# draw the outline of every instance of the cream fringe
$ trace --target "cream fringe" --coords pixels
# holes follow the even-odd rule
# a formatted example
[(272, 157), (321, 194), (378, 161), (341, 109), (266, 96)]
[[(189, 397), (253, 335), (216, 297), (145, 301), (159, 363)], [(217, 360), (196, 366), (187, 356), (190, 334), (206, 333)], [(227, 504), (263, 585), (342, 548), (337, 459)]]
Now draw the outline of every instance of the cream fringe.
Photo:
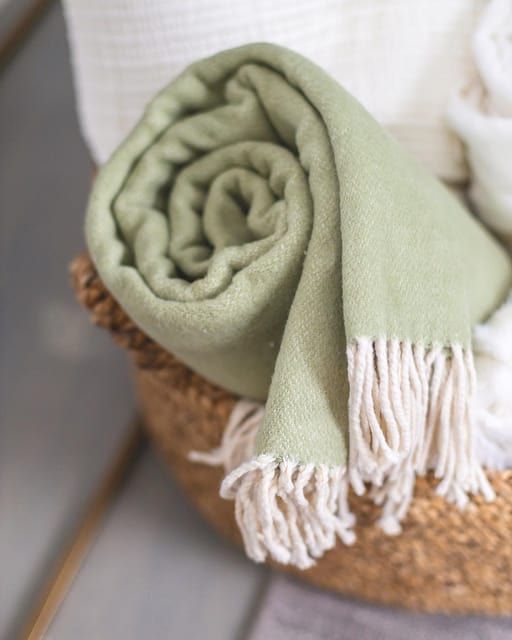
[(268, 555), (278, 562), (306, 569), (312, 566), (316, 559), (335, 546), (337, 536), (346, 544), (352, 544), (356, 539), (353, 531), (354, 519), (348, 508), (348, 485), (344, 471), (340, 467), (334, 468), (324, 465), (298, 464), (285, 460), (280, 461), (269, 455), (261, 455), (246, 462), (226, 476), (221, 486), (220, 494), (224, 498), (235, 500), (235, 513), (237, 522), (243, 537), (247, 555), (257, 562), (263, 562)]
[(437, 493), (462, 508), (467, 504), (469, 493), (482, 493), (486, 500), (493, 500), (494, 494), (476, 456), (474, 441), (473, 406), (476, 379), (472, 353), (456, 344), (447, 349), (436, 345), (427, 350), (422, 344), (381, 339), (373, 341), (362, 337), (347, 348), (350, 393), (349, 402), (349, 480), (356, 494), (361, 495), (366, 492), (366, 483), (370, 484), (374, 500), (382, 506), (381, 526), (389, 534), (400, 533), (400, 522), (406, 515), (413, 495), (416, 476), (432, 470), (439, 481)]
[(276, 561), (306, 569), (314, 564), (314, 560), (335, 545), (337, 535), (348, 545), (356, 539), (351, 529), (355, 520), (348, 508), (348, 483), (344, 471), (340, 468), (330, 468), (325, 465), (300, 465), (287, 461), (278, 461), (273, 456), (263, 455), (253, 458), (257, 432), (264, 413), (264, 406), (248, 400), (240, 400), (234, 407), (224, 431), (220, 446), (209, 452), (191, 451), (188, 456), (191, 461), (217, 466), (223, 466), (227, 474), (220, 491), (222, 497), (235, 500), (235, 513), (237, 522), (243, 537), (247, 555), (257, 562), (263, 562), (268, 554)]
[(244, 400), (235, 405), (219, 447), (210, 453), (190, 452), (190, 459), (208, 464), (224, 466), (227, 474), (221, 488), (222, 497), (235, 500), (236, 517), (249, 556), (260, 563), (268, 555), (279, 562), (305, 568), (311, 566), (315, 559), (334, 546), (337, 534), (347, 545), (356, 539), (352, 530), (355, 520), (348, 507), (348, 486), (359, 496), (369, 491), (374, 501), (382, 507), (380, 526), (390, 536), (399, 533), (413, 496), (416, 477), (432, 470), (439, 481), (437, 492), (462, 508), (468, 503), (468, 494), (480, 493), (488, 500), (493, 500), (494, 494), (475, 452), (473, 414), (476, 379), (472, 353), (457, 345), (446, 348), (435, 346), (430, 348), (396, 340), (361, 338), (347, 348), (349, 384), (349, 457), (347, 469), (279, 460), (269, 455), (254, 456), (256, 432), (265, 412), (261, 405)]
[(235, 404), (223, 433), (220, 445), (216, 448), (208, 452), (190, 451), (188, 457), (191, 461), (206, 464), (212, 466), (223, 466), (227, 474), (254, 456), (255, 442), (258, 429), (264, 414), (264, 406), (251, 400), (242, 399)]

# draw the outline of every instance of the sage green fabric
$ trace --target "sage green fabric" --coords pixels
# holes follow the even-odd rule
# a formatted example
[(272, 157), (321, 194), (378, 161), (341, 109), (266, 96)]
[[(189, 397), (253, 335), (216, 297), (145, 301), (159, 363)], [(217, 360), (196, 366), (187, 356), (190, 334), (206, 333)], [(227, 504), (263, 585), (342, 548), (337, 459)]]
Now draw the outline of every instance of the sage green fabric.
[(346, 454), (347, 369), (345, 350), (347, 342), (358, 337), (387, 337), (416, 342), (470, 345), (471, 326), (487, 317), (503, 301), (512, 281), (511, 262), (495, 241), (439, 183), (429, 176), (390, 138), (359, 104), (317, 66), (293, 52), (265, 43), (227, 51), (192, 65), (153, 100), (136, 128), (101, 170), (91, 195), (86, 224), (89, 249), (106, 285), (135, 322), (154, 339), (201, 375), (238, 394), (268, 401), (266, 417), (258, 438), (258, 451), (302, 462), (341, 464)]

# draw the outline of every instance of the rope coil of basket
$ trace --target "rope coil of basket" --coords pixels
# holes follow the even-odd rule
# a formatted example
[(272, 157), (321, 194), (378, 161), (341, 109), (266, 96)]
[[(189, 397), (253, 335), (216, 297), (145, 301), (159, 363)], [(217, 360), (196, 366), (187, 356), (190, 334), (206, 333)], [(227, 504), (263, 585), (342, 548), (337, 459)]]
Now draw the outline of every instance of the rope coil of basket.
[[(489, 504), (477, 496), (463, 512), (435, 494), (433, 478), (418, 478), (414, 498), (400, 536), (388, 537), (375, 525), (379, 511), (368, 497), (351, 496), (350, 505), (357, 518), (357, 541), (352, 547), (339, 544), (319, 560), (315, 566), (303, 572), (288, 566), (285, 570), (318, 586), (377, 603), (433, 612), (464, 613), (512, 614), (512, 545), (509, 538), (512, 525), (512, 471), (490, 473), (489, 478), (498, 498)], [(191, 462), (189, 458), (190, 451), (208, 451), (219, 445), (224, 428), (237, 399), (231, 394), (211, 384), (179, 362), (138, 329), (105, 288), (87, 254), (75, 258), (71, 266), (73, 285), (80, 303), (89, 310), (94, 323), (108, 330), (119, 345), (128, 351), (134, 364), (136, 387), (146, 427), (178, 481), (201, 514), (223, 535), (240, 545), (241, 538), (234, 516), (233, 503), (219, 498), (219, 487), (224, 475), (221, 469)]]

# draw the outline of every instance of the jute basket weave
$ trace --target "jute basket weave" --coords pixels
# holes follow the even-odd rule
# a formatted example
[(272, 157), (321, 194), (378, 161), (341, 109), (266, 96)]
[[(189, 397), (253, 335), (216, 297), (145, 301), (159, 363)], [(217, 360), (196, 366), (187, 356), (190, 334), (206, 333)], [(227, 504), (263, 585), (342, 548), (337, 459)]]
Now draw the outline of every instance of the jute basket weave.
[[(349, 548), (340, 543), (307, 571), (287, 570), (318, 586), (378, 603), (434, 612), (463, 613), (512, 614), (512, 472), (491, 473), (491, 481), (497, 494), (496, 502), (487, 504), (477, 497), (463, 513), (434, 494), (432, 478), (418, 480), (414, 500), (401, 535), (389, 538), (374, 525), (379, 512), (368, 499), (352, 496), (351, 505), (358, 521), (356, 544)], [(223, 473), (221, 469), (190, 462), (186, 457), (191, 450), (208, 451), (219, 444), (224, 426), (236, 400), (233, 395), (211, 384), (178, 362), (138, 329), (106, 290), (87, 254), (74, 260), (71, 269), (74, 286), (79, 299), (90, 312), (95, 323), (109, 330), (116, 341), (129, 352), (134, 363), (136, 386), (147, 429), (163, 454), (170, 468), (198, 510), (220, 533), (239, 544), (241, 540), (234, 517), (233, 504), (220, 498), (218, 492)]]

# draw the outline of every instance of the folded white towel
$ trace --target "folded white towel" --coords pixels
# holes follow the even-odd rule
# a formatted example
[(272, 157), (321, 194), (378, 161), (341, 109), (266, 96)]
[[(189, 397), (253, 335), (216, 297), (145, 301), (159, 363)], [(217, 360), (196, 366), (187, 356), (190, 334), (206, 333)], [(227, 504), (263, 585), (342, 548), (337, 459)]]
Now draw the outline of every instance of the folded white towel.
[(482, 464), (493, 469), (512, 468), (512, 313), (512, 299), (508, 300), (500, 309), (496, 311), (486, 324), (475, 327), (473, 345), (478, 384), (476, 399), (477, 414), (476, 429), (476, 450)]
[(512, 0), (492, 0), (483, 15), (474, 39), (474, 56), (479, 75), (472, 83), (461, 88), (454, 100), (449, 111), (449, 121), (466, 145), (468, 161), (471, 169), (471, 184), (469, 196), (483, 221), (502, 236), (512, 247)]
[(64, 0), (73, 59), (82, 130), (96, 161), (102, 163), (136, 122), (149, 98), (190, 62), (225, 48), (253, 41), (269, 41), (293, 48), (316, 61), (359, 99), (376, 118), (437, 175), (449, 181), (463, 181), (467, 176), (462, 146), (445, 122), (446, 106), (455, 84), (461, 80), (468, 81), (474, 74), (469, 41), (486, 0), (315, 0), (186, 0)]
[[(478, 74), (470, 84), (462, 87), (456, 94), (448, 113), (450, 123), (464, 141), (471, 174), (469, 196), (476, 211), (486, 225), (495, 230), (512, 249), (512, 0), (491, 0), (483, 13), (473, 40), (473, 52)], [(483, 325), (475, 328), (473, 345), (478, 384), (477, 389), (477, 416), (476, 429), (477, 449), (481, 462), (487, 467), (499, 469), (512, 467), (512, 297)]]

